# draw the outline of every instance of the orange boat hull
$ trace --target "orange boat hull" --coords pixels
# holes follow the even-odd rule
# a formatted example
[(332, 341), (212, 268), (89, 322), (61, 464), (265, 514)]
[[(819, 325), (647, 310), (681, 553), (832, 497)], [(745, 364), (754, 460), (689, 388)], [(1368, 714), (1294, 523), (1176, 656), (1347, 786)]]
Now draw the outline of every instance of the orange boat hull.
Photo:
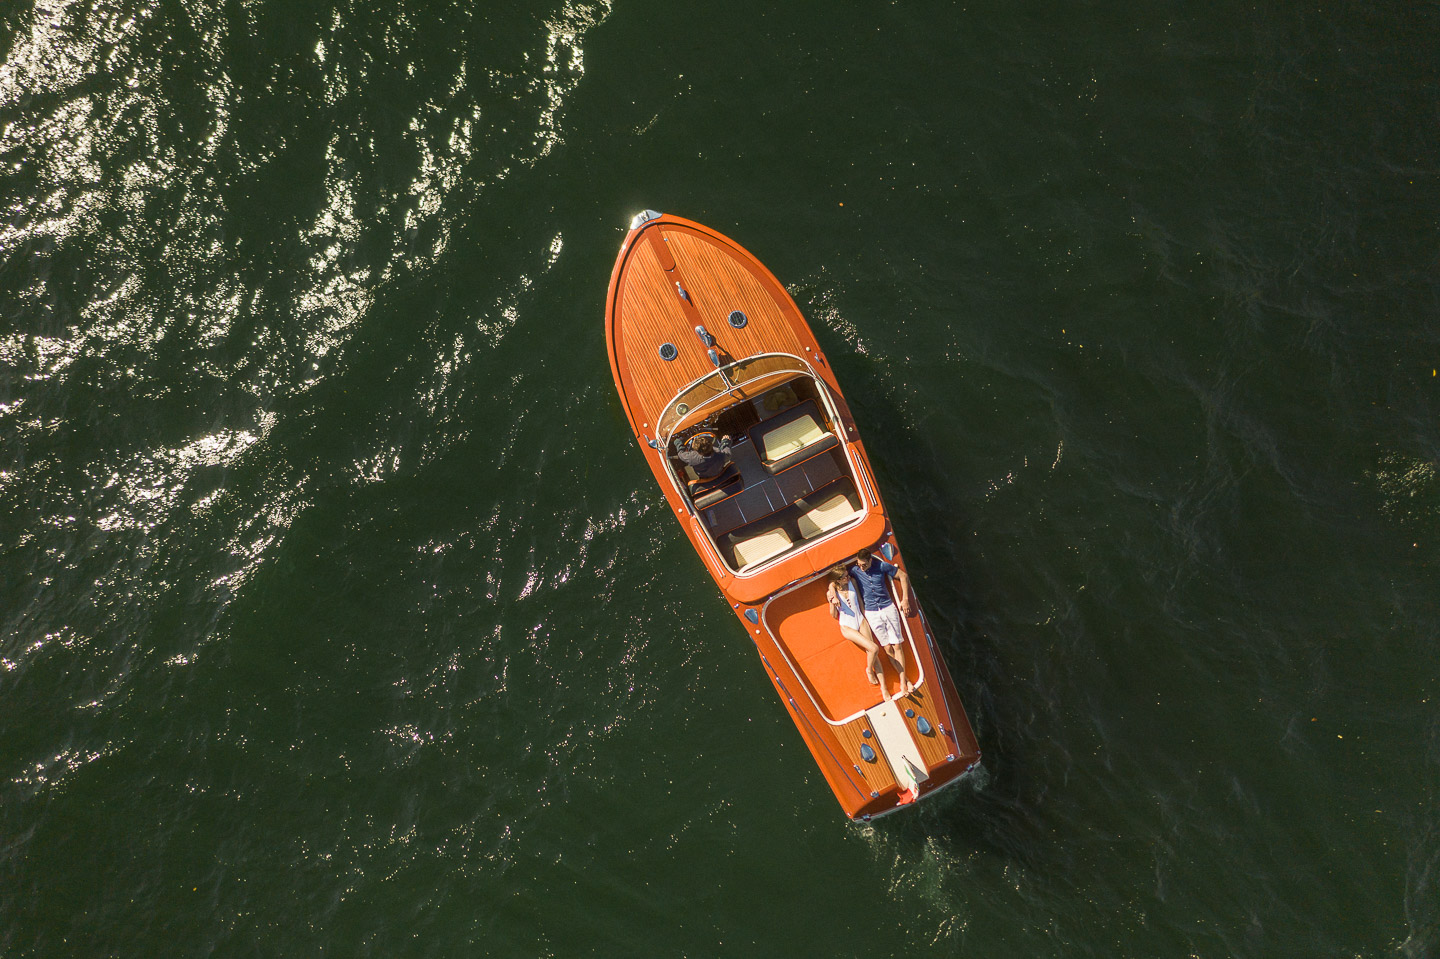
[[(884, 654), (881, 683), (869, 684), (864, 652), (841, 636), (825, 597), (825, 571), (867, 549), (884, 551), (889, 562), (905, 569), (855, 423), (829, 363), (791, 296), (752, 254), (714, 230), (678, 217), (646, 213), (632, 225), (615, 263), (607, 299), (606, 338), (612, 373), (633, 433), (675, 516), (753, 642), (770, 679), (847, 816), (868, 819), (933, 794), (974, 766), (981, 758), (973, 733), (919, 604), (904, 622), (912, 693), (902, 696), (898, 677)], [(688, 482), (673, 451), (687, 432), (755, 422), (738, 438), (728, 486), (700, 494), (703, 484)], [(775, 447), (786, 442), (803, 448), (781, 459)]]

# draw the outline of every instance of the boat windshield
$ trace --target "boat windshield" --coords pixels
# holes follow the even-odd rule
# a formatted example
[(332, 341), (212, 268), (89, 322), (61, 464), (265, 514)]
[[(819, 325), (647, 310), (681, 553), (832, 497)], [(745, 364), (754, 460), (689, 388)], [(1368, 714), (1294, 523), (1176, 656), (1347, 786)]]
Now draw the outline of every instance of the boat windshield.
[(662, 448), (676, 431), (706, 418), (724, 407), (759, 397), (778, 381), (790, 378), (797, 374), (814, 375), (807, 363), (799, 358), (788, 354), (760, 354), (721, 367), (706, 377), (689, 385), (670, 401), (657, 423), (657, 439)]

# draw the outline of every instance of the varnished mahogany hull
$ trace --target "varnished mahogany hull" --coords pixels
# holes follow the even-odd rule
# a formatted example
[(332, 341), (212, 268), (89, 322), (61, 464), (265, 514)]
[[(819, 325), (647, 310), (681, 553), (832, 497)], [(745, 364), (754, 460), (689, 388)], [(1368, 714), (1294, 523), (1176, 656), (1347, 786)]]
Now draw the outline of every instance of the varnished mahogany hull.
[[(853, 818), (868, 818), (895, 810), (904, 797), (885, 753), (878, 759), (865, 748), (879, 745), (870, 715), (848, 712), (864, 701), (863, 654), (842, 640), (825, 604), (822, 573), (864, 549), (889, 548), (892, 562), (905, 569), (905, 559), (891, 529), (858, 430), (831, 367), (791, 296), (753, 255), (718, 232), (679, 217), (658, 215), (632, 226), (617, 257), (607, 298), (606, 339), (612, 373), (634, 436), (674, 515), (755, 645), (766, 672), (844, 811)], [(861, 520), (754, 571), (732, 571), (654, 438), (662, 415), (682, 388), (716, 370), (696, 326), (713, 336), (721, 363), (761, 354), (787, 354), (803, 361), (828, 392), (839, 449), (868, 508)], [(979, 762), (980, 750), (919, 604), (907, 622), (910, 652), (922, 678), (915, 695), (896, 698), (927, 776), (917, 792), (923, 800)], [(898, 684), (888, 668), (880, 687), (867, 687), (874, 700), (898, 694)], [(737, 309), (745, 314), (747, 323), (738, 330), (727, 319)], [(662, 358), (660, 345), (673, 344), (675, 357)]]

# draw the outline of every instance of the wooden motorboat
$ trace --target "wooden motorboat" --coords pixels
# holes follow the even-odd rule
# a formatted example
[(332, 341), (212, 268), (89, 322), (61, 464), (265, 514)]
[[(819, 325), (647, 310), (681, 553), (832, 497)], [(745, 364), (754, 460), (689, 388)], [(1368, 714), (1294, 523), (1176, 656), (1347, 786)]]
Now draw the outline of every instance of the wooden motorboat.
[[(904, 570), (905, 566), (854, 419), (828, 361), (791, 296), (756, 258), (724, 235), (686, 219), (647, 211), (635, 216), (613, 269), (607, 301), (606, 332), (611, 370), (633, 433), (675, 516), (756, 647), (765, 670), (844, 811), (853, 818), (869, 819), (935, 793), (973, 767), (981, 758), (975, 737), (918, 602), (902, 621), (911, 693), (906, 694), (888, 656), (879, 656), (884, 675), (871, 684), (864, 650), (842, 636), (827, 597), (827, 572), (867, 550)], [(678, 454), (701, 432), (732, 437), (729, 464), (719, 478), (704, 483)]]

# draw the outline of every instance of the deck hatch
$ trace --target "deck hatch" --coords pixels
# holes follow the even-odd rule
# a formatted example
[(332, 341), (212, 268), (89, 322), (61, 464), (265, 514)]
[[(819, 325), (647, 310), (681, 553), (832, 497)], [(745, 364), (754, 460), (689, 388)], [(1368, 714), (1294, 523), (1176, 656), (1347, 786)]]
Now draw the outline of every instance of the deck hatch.
[(658, 350), (659, 356), (666, 361), (672, 361), (676, 359), (678, 355), (678, 348), (672, 343), (667, 342), (661, 345)]

